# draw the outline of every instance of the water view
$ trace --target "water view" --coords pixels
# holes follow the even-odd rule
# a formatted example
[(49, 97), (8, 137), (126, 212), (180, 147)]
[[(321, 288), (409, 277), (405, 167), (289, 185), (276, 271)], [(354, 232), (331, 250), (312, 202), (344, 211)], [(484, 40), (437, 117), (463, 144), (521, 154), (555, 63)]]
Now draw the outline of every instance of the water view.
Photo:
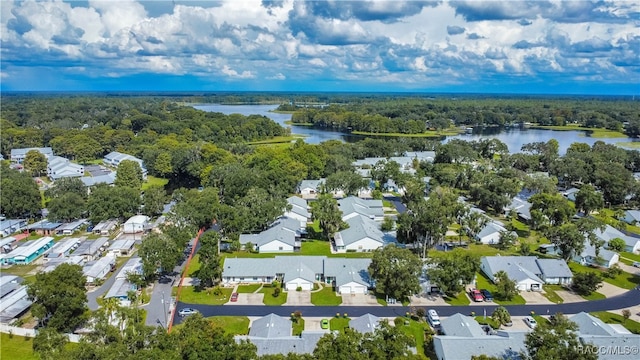
[[(507, 144), (510, 152), (519, 152), (523, 144), (535, 142), (546, 142), (551, 139), (556, 139), (559, 143), (559, 150), (561, 154), (565, 153), (567, 148), (573, 143), (578, 142), (585, 143), (592, 145), (597, 141), (613, 144), (624, 142), (634, 142), (640, 139), (624, 138), (598, 138), (590, 137), (585, 131), (561, 131), (533, 129), (508, 128), (504, 129), (490, 128), (476, 128), (472, 134), (464, 133), (452, 136), (448, 136), (442, 141), (446, 142), (456, 138), (469, 141), (491, 138), (495, 138)], [(200, 104), (193, 107), (197, 109), (210, 112), (219, 112), (225, 114), (239, 113), (246, 116), (254, 114), (267, 116), (282, 126), (290, 128), (292, 135), (304, 136), (307, 143), (316, 144), (330, 140), (355, 141), (364, 137), (335, 131), (327, 131), (305, 126), (290, 126), (284, 122), (291, 120), (291, 114), (276, 113), (271, 111), (276, 109), (278, 105), (232, 105), (210, 104)]]

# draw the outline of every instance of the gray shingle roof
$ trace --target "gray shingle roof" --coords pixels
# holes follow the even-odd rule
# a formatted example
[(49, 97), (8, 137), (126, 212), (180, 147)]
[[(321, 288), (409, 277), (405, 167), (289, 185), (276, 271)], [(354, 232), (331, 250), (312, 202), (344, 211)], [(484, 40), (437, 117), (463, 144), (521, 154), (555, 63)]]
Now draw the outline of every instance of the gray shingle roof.
[(325, 179), (319, 179), (315, 180), (302, 180), (299, 186), (300, 190), (308, 188), (318, 191), (320, 190), (320, 186), (325, 182)]
[(479, 239), (495, 233), (505, 232), (508, 230), (499, 224), (493, 221), (489, 221), (481, 231), (476, 235)]
[(272, 313), (268, 315), (253, 321), (248, 335), (252, 337), (273, 338), (291, 336), (292, 330), (292, 324), (290, 320)]
[(287, 199), (287, 203), (291, 205), (291, 209), (290, 211), (296, 214), (300, 215), (304, 217), (308, 218), (312, 217), (308, 210), (308, 205), (306, 201), (306, 200), (296, 196), (292, 196)]
[(471, 317), (457, 313), (452, 316), (441, 320), (441, 328), (444, 334), (448, 336), (471, 337), (481, 337), (486, 336), (483, 330), (476, 320)]
[(349, 245), (363, 239), (363, 238), (367, 237), (379, 242), (381, 246), (384, 244), (384, 233), (380, 230), (375, 222), (363, 216), (357, 216), (347, 220), (348, 228), (335, 234), (336, 245), (343, 246)]
[(500, 335), (484, 336), (479, 338), (475, 338), (452, 336), (434, 336), (434, 346), (438, 355), (441, 360), (452, 360), (471, 359), (472, 356), (482, 354), (499, 358), (500, 359), (521, 360), (520, 352), (525, 350), (524, 341), (527, 332), (517, 332), (513, 331), (507, 332), (501, 331)]
[(537, 259), (536, 261), (539, 267), (542, 274), (547, 278), (557, 278), (572, 278), (573, 274), (565, 261), (561, 259)]
[(344, 216), (354, 213), (367, 217), (371, 218), (376, 217), (380, 217), (384, 216), (384, 212), (382, 202), (381, 200), (366, 200), (358, 198), (353, 196), (348, 197), (340, 200), (338, 200), (339, 207), (342, 212)]
[(368, 313), (364, 315), (350, 320), (349, 325), (350, 328), (361, 333), (373, 332), (379, 326), (380, 318)]
[(274, 241), (279, 241), (293, 247), (295, 244), (295, 233), (280, 226), (276, 225), (258, 234), (241, 234), (239, 238), (240, 243), (243, 244), (250, 242), (254, 244), (259, 247)]
[(536, 256), (488, 256), (483, 258), (484, 262), (487, 264), (491, 273), (495, 274), (499, 271), (505, 271), (509, 278), (518, 282), (527, 279), (532, 279), (543, 284), (543, 281), (537, 276), (540, 274), (540, 270), (536, 262)]
[(257, 347), (257, 355), (260, 356), (274, 354), (280, 354), (285, 355), (289, 353), (304, 354), (308, 354), (312, 353), (321, 337), (328, 333), (324, 331), (303, 331), (300, 336), (291, 336), (279, 338), (266, 338), (246, 336), (235, 336), (236, 343), (247, 339)]
[(569, 319), (577, 324), (581, 335), (588, 335), (611, 336), (618, 333), (608, 325), (603, 322), (599, 319), (584, 312), (580, 312)]
[(518, 197), (514, 197), (511, 202), (504, 210), (506, 211), (515, 210), (517, 214), (523, 218), (523, 219), (530, 220), (531, 218), (530, 210), (532, 205), (531, 203)]
[(619, 238), (623, 240), (627, 246), (633, 247), (640, 239), (629, 236), (625, 234), (613, 227), (607, 224), (604, 230), (602, 231), (597, 228), (594, 232), (595, 236), (602, 240), (606, 242), (616, 238)]

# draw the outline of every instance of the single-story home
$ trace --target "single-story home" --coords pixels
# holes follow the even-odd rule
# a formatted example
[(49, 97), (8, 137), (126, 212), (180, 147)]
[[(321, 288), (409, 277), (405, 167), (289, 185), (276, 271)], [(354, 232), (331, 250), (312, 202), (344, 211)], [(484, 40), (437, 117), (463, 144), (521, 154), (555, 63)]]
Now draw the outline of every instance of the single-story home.
[(372, 333), (378, 328), (381, 319), (378, 317), (368, 313), (356, 318), (351, 319), (349, 322), (349, 328), (361, 333)]
[(116, 219), (111, 219), (109, 220), (102, 221), (95, 225), (92, 231), (95, 235), (109, 236), (111, 232), (115, 230), (118, 226), (120, 222)]
[(59, 235), (72, 235), (74, 232), (79, 231), (82, 226), (87, 224), (89, 220), (85, 219), (81, 219), (72, 222), (63, 224), (57, 228), (56, 229), (56, 234)]
[(354, 251), (361, 252), (372, 251), (384, 246), (384, 234), (379, 228), (378, 224), (366, 217), (360, 215), (348, 219), (346, 223), (350, 226), (346, 229), (335, 233), (334, 240), (335, 252), (341, 252)]
[(102, 183), (109, 185), (113, 185), (115, 182), (116, 173), (114, 172), (109, 172), (111, 173), (101, 175), (93, 176), (84, 176), (80, 178), (80, 179), (86, 187), (89, 187)]
[(575, 202), (577, 193), (578, 193), (580, 189), (573, 187), (563, 192), (562, 195), (572, 202)]
[(113, 270), (116, 264), (116, 258), (111, 256), (106, 256), (97, 260), (89, 262), (83, 267), (83, 273), (86, 277), (87, 283), (91, 284), (101, 279), (105, 278), (108, 273)]
[(108, 252), (117, 257), (126, 256), (130, 255), (130, 254), (133, 249), (135, 243), (135, 239), (126, 238), (122, 239), (118, 239), (114, 240), (107, 250)]
[(512, 202), (503, 209), (507, 216), (511, 211), (515, 211), (519, 219), (524, 222), (528, 222), (531, 220), (531, 216), (530, 212), (532, 204), (526, 200), (517, 196), (512, 199)]
[(39, 152), (48, 158), (48, 157), (53, 156), (53, 151), (51, 147), (42, 147), (40, 148), (23, 148), (11, 149), (10, 158), (11, 163), (16, 164), (22, 164), (28, 152), (33, 150)]
[(122, 306), (129, 306), (130, 302), (128, 298), (128, 291), (137, 291), (137, 287), (133, 284), (127, 281), (128, 274), (142, 274), (142, 262), (139, 256), (128, 260), (115, 276), (115, 281), (105, 296), (105, 298), (117, 298), (120, 302)]
[(54, 245), (54, 237), (44, 237), (36, 240), (27, 241), (7, 254), (1, 254), (2, 264), (30, 264)]
[(274, 226), (258, 234), (241, 234), (239, 238), (240, 243), (245, 246), (250, 242), (254, 247), (255, 251), (262, 253), (275, 252), (293, 252), (300, 249), (300, 242), (296, 237), (296, 233), (277, 224), (274, 225)]
[(633, 334), (620, 324), (606, 324), (601, 320), (585, 312), (581, 312), (570, 317), (569, 320), (575, 323), (578, 328), (578, 336), (582, 344), (589, 343), (594, 345), (599, 349), (610, 349), (619, 351), (602, 351), (598, 352), (598, 359), (603, 360), (636, 360), (638, 357), (637, 350), (640, 345), (640, 335)]
[(625, 212), (625, 216), (623, 220), (627, 223), (631, 225), (636, 225), (634, 224), (640, 223), (640, 210), (626, 210)]
[(74, 163), (67, 159), (59, 156), (52, 156), (54, 155), (48, 157), (47, 168), (47, 176), (53, 181), (57, 180), (61, 178), (70, 177), (80, 177), (84, 176), (85, 171), (84, 166)]
[(495, 276), (497, 272), (504, 271), (510, 279), (516, 282), (516, 286), (519, 291), (542, 291), (542, 284), (563, 284), (570, 283), (572, 279), (572, 274), (564, 260), (556, 259), (543, 260), (533, 256), (486, 256), (481, 258), (481, 264), (480, 268), (489, 279), (494, 282), (496, 281)]
[(583, 251), (579, 254), (573, 256), (572, 260), (585, 266), (602, 266), (606, 268), (610, 268), (615, 264), (619, 262), (619, 254), (601, 247), (599, 251), (599, 256), (596, 256), (596, 251), (595, 247), (591, 245), (587, 240)]
[(61, 240), (56, 243), (49, 249), (45, 255), (45, 258), (47, 262), (51, 260), (59, 258), (68, 256), (74, 248), (75, 249), (81, 243), (83, 239), (75, 238), (70, 238)]
[(282, 282), (286, 290), (294, 290), (299, 287), (303, 290), (309, 290), (313, 288), (313, 283), (322, 281), (333, 286), (338, 293), (355, 293), (366, 294), (371, 284), (367, 269), (372, 259), (344, 258), (330, 258), (323, 256), (277, 256), (273, 258), (225, 258), (223, 266), (222, 280), (224, 284), (253, 283), (270, 283), (277, 279)]
[(563, 285), (571, 283), (573, 278), (573, 274), (567, 264), (563, 259), (536, 259), (536, 262), (540, 270), (541, 275), (541, 279), (545, 281), (545, 284), (558, 284)]
[(291, 218), (299, 221), (301, 227), (306, 227), (307, 223), (311, 221), (311, 215), (307, 201), (297, 196), (292, 196), (287, 199), (287, 204), (291, 206), (291, 209), (285, 212), (283, 216)]
[(109, 245), (109, 239), (106, 237), (101, 237), (94, 240), (88, 240), (83, 242), (78, 246), (74, 252), (74, 255), (78, 255), (83, 257), (86, 261), (90, 261), (94, 260), (99, 257), (101, 252), (106, 250)]
[(123, 232), (127, 234), (139, 233), (145, 231), (145, 228), (148, 224), (150, 217), (143, 215), (135, 215), (127, 220), (123, 225)]
[(45, 264), (41, 271), (45, 273), (50, 272), (56, 269), (60, 265), (64, 263), (74, 265), (82, 265), (85, 261), (83, 256), (72, 255), (67, 257), (61, 257), (49, 260)]
[(622, 239), (625, 243), (625, 247), (624, 251), (629, 252), (636, 253), (640, 251), (640, 238), (635, 237), (631, 236), (625, 234), (619, 230), (607, 224), (603, 230), (597, 229), (594, 232), (595, 236), (599, 239), (607, 243), (611, 240), (617, 238)]
[(325, 179), (319, 179), (315, 180), (302, 180), (298, 187), (298, 193), (304, 198), (315, 198), (321, 191), (321, 186), (325, 183)]
[(0, 240), (0, 253), (9, 253), (19, 245), (19, 242), (16, 237), (7, 237)]
[(28, 223), (26, 219), (4, 219), (0, 221), (0, 236), (5, 237), (17, 232), (21, 231), (25, 229)]
[(384, 218), (384, 213), (382, 200), (370, 200), (362, 199), (352, 196), (338, 200), (338, 204), (342, 214), (342, 220), (346, 221), (351, 218), (361, 215), (375, 221), (382, 221)]
[(481, 231), (477, 234), (475, 236), (476, 241), (478, 241), (484, 244), (498, 244), (502, 233), (510, 232), (506, 228), (497, 222), (493, 221), (489, 221)]
[(292, 322), (288, 319), (274, 314), (270, 314), (261, 318), (254, 320), (247, 336), (235, 336), (235, 342), (248, 341), (256, 346), (258, 356), (282, 354), (280, 355), (286, 355), (290, 353), (301, 354), (308, 354), (312, 353), (321, 337), (328, 333), (328, 331), (304, 331), (298, 336), (292, 336)]
[(56, 222), (51, 222), (46, 219), (44, 219), (29, 225), (25, 228), (30, 232), (36, 232), (36, 233), (44, 236), (48, 235), (52, 235), (56, 234), (56, 229), (63, 224), (62, 223)]

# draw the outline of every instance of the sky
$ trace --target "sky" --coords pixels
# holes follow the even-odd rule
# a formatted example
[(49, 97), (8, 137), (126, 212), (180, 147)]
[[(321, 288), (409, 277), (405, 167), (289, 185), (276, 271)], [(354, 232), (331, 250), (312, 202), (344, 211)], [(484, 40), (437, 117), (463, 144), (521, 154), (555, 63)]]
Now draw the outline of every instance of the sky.
[(89, 1), (22, 1), (0, 0), (0, 91), (302, 91), (419, 92), (640, 95), (640, 1), (373, 1), (278, 1), (252, 0), (194, 1), (135, 1), (131, 0)]

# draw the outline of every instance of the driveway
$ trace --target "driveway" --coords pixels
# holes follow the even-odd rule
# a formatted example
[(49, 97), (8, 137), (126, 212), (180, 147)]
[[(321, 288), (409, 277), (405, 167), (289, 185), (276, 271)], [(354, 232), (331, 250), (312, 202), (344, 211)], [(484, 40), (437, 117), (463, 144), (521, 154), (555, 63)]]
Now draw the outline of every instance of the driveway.
[(531, 291), (524, 291), (520, 292), (520, 294), (525, 300), (527, 304), (555, 304), (546, 298), (543, 296), (541, 292)]
[(618, 262), (618, 264), (622, 270), (628, 273), (638, 275), (636, 276), (640, 276), (640, 268), (635, 267), (625, 264), (622, 262)]
[(622, 288), (618, 287), (603, 281), (602, 283), (602, 287), (596, 291), (606, 296), (607, 298), (612, 297), (626, 293), (629, 290)]
[(555, 293), (563, 299), (564, 303), (571, 303), (582, 302), (586, 300), (579, 295), (573, 292), (571, 292), (567, 290), (559, 290)]
[(323, 331), (328, 333), (330, 331), (327, 329), (322, 329), (321, 324), (321, 320), (324, 319), (329, 319), (330, 321), (330, 318), (313, 317), (304, 317), (304, 313), (303, 315), (303, 319), (305, 320), (305, 326), (304, 330), (307, 331)]
[(346, 306), (381, 306), (373, 295), (369, 294), (370, 295), (360, 294), (350, 294), (348, 295), (342, 295), (342, 304)]
[(263, 305), (264, 293), (239, 293), (238, 298), (236, 302), (228, 302), (224, 305)]
[(417, 296), (413, 295), (410, 300), (410, 305), (413, 306), (449, 306), (444, 300), (442, 296), (438, 295), (429, 295)]
[(284, 306), (312, 306), (311, 299), (311, 293), (308, 291), (287, 291), (287, 300)]

